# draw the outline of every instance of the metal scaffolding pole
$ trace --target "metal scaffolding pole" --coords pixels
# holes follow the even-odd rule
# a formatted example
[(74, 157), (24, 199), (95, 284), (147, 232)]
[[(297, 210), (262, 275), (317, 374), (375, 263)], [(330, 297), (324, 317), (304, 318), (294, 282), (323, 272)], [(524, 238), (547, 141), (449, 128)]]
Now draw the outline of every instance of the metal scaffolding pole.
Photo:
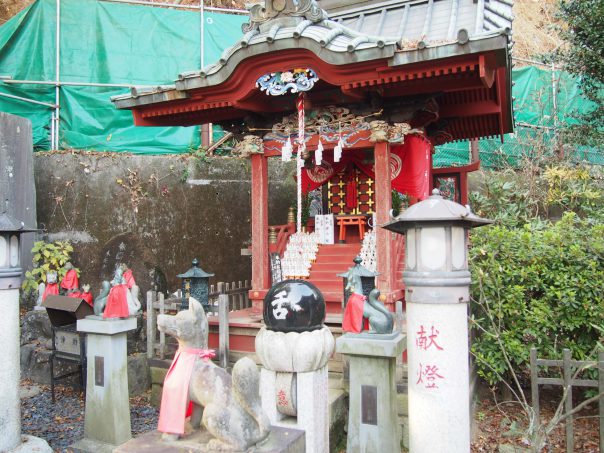
[[(204, 0), (200, 0), (199, 4), (200, 18), (200, 69), (203, 70), (205, 63), (205, 14), (204, 16), (205, 10)], [(213, 140), (212, 126), (209, 122), (208, 127), (207, 142), (208, 140), (207, 146), (210, 146)], [(203, 147), (203, 140), (204, 136), (203, 127), (200, 127), (200, 142)]]
[(54, 143), (51, 143), (51, 149), (58, 150), (59, 148), (60, 115), (60, 46), (60, 12), (61, 0), (56, 0), (56, 31), (55, 46), (56, 62), (55, 75), (56, 79), (55, 94), (55, 105), (56, 103), (54, 119), (55, 124), (54, 131)]
[[(181, 9), (197, 9), (197, 6), (193, 5), (186, 5), (167, 3), (158, 3), (141, 0), (102, 0), (105, 1), (119, 3), (133, 4), (154, 6), (174, 8)], [(205, 10), (209, 11), (222, 13), (241, 14), (247, 15), (250, 11), (239, 9), (226, 8), (212, 7), (205, 7)]]
[(200, 16), (200, 70), (203, 70), (205, 63), (204, 38), (205, 29), (204, 10), (204, 0), (200, 0), (199, 6)]
[(121, 88), (145, 87), (149, 87), (152, 85), (116, 84), (105, 83), (85, 82), (70, 82), (52, 81), (30, 80), (11, 79), (2, 80), (3, 83), (8, 84), (27, 84), (69, 86), (79, 86), (98, 87)]
[(18, 100), (34, 104), (42, 105), (54, 109), (55, 109), (57, 105), (38, 101), (23, 97), (9, 94), (5, 93), (0, 93), (0, 96), (4, 97)]

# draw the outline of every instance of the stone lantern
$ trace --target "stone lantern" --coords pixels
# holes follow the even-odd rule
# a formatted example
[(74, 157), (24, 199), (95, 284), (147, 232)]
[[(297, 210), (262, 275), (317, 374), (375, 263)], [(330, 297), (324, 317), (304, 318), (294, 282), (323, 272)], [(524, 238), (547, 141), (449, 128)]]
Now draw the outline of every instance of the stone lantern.
[(0, 308), (2, 312), (0, 319), (0, 363), (0, 380), (3, 386), (3, 390), (0, 394), (0, 405), (3, 409), (0, 414), (0, 451), (10, 451), (16, 448), (22, 441), (19, 390), (20, 372), (19, 362), (20, 358), (19, 313), (19, 291), (21, 283), (22, 271), (20, 260), (20, 236), (24, 233), (33, 232), (38, 230), (28, 228), (21, 222), (4, 212), (0, 214)]
[(182, 279), (182, 299), (181, 310), (187, 310), (189, 307), (188, 298), (193, 297), (201, 303), (206, 313), (209, 311), (209, 278), (215, 275), (213, 274), (207, 273), (199, 267), (199, 261), (195, 258), (192, 262), (192, 267), (186, 272), (176, 276)]
[(343, 278), (344, 298), (343, 307), (345, 307), (350, 296), (350, 291), (347, 289), (348, 277), (351, 271), (355, 275), (360, 276), (362, 284), (362, 291), (364, 296), (368, 297), (370, 292), (375, 288), (375, 277), (379, 276), (379, 273), (372, 271), (361, 265), (362, 261), (361, 256), (356, 256), (353, 261), (355, 264), (347, 271), (336, 276)]
[(18, 221), (6, 213), (0, 214), (0, 289), (19, 289), (21, 282), (22, 270), (20, 260), (20, 236), (24, 233), (33, 232), (38, 230), (26, 228), (23, 222)]
[(469, 297), (470, 275), (467, 256), (469, 229), (493, 222), (474, 215), (469, 208), (443, 198), (435, 188), (431, 197), (410, 207), (395, 219), (382, 226), (387, 230), (406, 235), (406, 267), (403, 277), (406, 289), (408, 374), (409, 378), (409, 416), (410, 452), (415, 453), (439, 451), (470, 451), (470, 414), (468, 328), (467, 322)]

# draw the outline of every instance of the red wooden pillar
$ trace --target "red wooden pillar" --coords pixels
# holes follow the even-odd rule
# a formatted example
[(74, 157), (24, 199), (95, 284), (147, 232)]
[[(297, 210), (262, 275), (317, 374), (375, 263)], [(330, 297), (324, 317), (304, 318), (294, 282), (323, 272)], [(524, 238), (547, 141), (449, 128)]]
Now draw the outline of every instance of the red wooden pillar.
[[(387, 142), (377, 142), (374, 149), (375, 169), (375, 203), (376, 221), (377, 225), (382, 225), (390, 220), (390, 214), (392, 200), (391, 193), (390, 144)], [(389, 300), (389, 295), (395, 287), (394, 283), (395, 279), (395, 273), (394, 252), (391, 237), (392, 233), (382, 228), (376, 227), (376, 248), (377, 270), (380, 274), (377, 278), (377, 285), (382, 295), (386, 296), (386, 303), (390, 305), (393, 301)]]
[(252, 240), (252, 288), (250, 292), (250, 298), (252, 301), (254, 311), (262, 310), (262, 301), (266, 292), (270, 286), (269, 277), (269, 252), (268, 229), (268, 160), (263, 154), (252, 154), (251, 159), (251, 218)]

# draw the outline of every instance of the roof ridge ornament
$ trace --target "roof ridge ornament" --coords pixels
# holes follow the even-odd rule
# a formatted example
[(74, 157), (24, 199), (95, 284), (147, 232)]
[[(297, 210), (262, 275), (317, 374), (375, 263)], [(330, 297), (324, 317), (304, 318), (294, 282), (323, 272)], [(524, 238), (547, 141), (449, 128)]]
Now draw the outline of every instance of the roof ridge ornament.
[(249, 7), (250, 13), (250, 18), (249, 22), (242, 25), (242, 29), (244, 33), (260, 28), (259, 26), (269, 21), (282, 17), (295, 17), (307, 19), (315, 23), (328, 19), (328, 15), (316, 2), (316, 0), (264, 0), (264, 6), (260, 2)]

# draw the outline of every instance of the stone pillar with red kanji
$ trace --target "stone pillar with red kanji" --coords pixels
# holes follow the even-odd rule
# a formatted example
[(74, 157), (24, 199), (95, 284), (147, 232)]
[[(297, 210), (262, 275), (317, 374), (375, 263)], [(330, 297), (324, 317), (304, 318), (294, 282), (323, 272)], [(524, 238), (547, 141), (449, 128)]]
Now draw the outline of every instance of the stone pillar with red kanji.
[(428, 453), (444, 451), (470, 452), (470, 404), (468, 316), (469, 290), (471, 276), (468, 268), (467, 247), (468, 229), (491, 222), (475, 215), (466, 207), (443, 198), (436, 188), (431, 197), (412, 206), (394, 220), (384, 225), (385, 229), (406, 235), (406, 269), (403, 275), (406, 288), (409, 419), (409, 449), (411, 453)]

